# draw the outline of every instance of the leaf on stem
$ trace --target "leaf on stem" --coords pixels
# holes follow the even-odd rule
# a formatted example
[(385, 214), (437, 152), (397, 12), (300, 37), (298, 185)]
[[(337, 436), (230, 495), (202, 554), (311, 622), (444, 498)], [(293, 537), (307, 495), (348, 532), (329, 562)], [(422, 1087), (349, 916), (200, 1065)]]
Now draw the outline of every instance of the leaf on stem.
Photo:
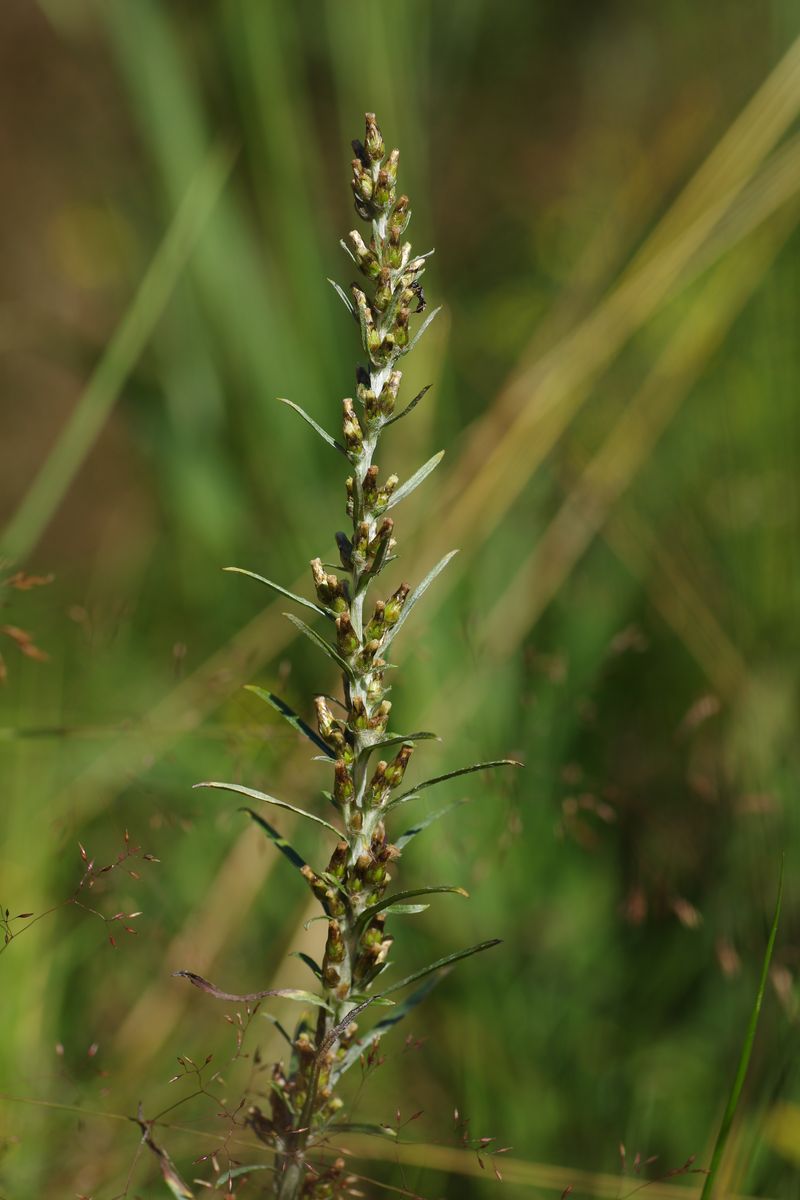
[(402, 627), (411, 611), (437, 577), (441, 573), (451, 560), (458, 553), (458, 549), (447, 553), (425, 577), (413, 592), (409, 596), (404, 605), (397, 622), (386, 634), (382, 647), (382, 655), (386, 650)]
[(524, 765), (516, 760), (494, 760), (483, 763), (475, 764), (449, 772), (443, 775), (422, 781), (389, 802), (386, 806), (386, 812), (413, 799), (424, 790), (442, 782), (471, 773), (504, 766), (511, 766), (520, 767)]
[(328, 277), (328, 281), (347, 309), (351, 317), (358, 323), (358, 316), (351, 300), (339, 284), (334, 280)]
[(269, 997), (284, 998), (312, 1005), (330, 1011), (330, 1005), (320, 996), (301, 989), (268, 989), (256, 992), (240, 994), (226, 992), (197, 974), (184, 970), (179, 970), (172, 973), (174, 977), (180, 977), (185, 978), (195, 987), (216, 999), (234, 1003), (247, 1003), (256, 1002)]
[(298, 413), (317, 433), (326, 443), (339, 452), (345, 457), (348, 458), (347, 452), (345, 448), (322, 428), (302, 407), (287, 398), (279, 397), (279, 401), (287, 405)]
[(325, 640), (322, 636), (300, 619), (290, 613), (283, 614), (302, 632), (330, 658), (349, 679), (354, 679), (353, 667), (341, 656), (333, 645)]
[(249, 808), (242, 808), (238, 811), (247, 812), (251, 817), (264, 831), (270, 840), (275, 844), (277, 848), (297, 869), (302, 870), (307, 864), (300, 854), (263, 818)]
[(381, 993), (381, 997), (387, 997), (413, 983), (444, 967), (493, 947), (501, 944), (501, 939), (492, 939), (443, 957), (413, 973), (402, 980), (392, 985)]
[(430, 732), (421, 731), (409, 734), (399, 734), (389, 733), (382, 737), (371, 743), (368, 748), (371, 749), (386, 747), (407, 742), (411, 743), (422, 740), (440, 740), (437, 734)]
[(245, 689), (251, 692), (267, 703), (283, 716), (293, 728), (305, 735), (316, 747), (322, 750), (328, 759), (335, 759), (335, 753), (313, 729), (278, 696), (256, 685), (245, 685)]
[(384, 510), (387, 511), (413, 492), (432, 472), (438, 465), (446, 452), (442, 450), (433, 456), (410, 478), (393, 492)]
[(205, 781), (194, 784), (192, 788), (207, 788), (223, 790), (242, 795), (290, 811), (322, 826), (334, 833), (339, 838), (343, 837), (341, 832), (324, 819), (298, 807), (252, 788), (241, 785), (216, 781)]
[(311, 956), (304, 952), (300, 951), (292, 951), (289, 956), (299, 958), (311, 971), (319, 981), (322, 977), (322, 972), (321, 968)]
[(437, 306), (426, 318), (422, 323), (411, 340), (409, 344), (403, 351), (404, 354), (410, 353), (414, 348), (424, 333), (441, 310), (443, 306)]
[(402, 411), (394, 415), (384, 422), (384, 428), (408, 415), (417, 405), (423, 398), (433, 385), (429, 384), (420, 390), (417, 394)]
[(364, 909), (354, 927), (356, 934), (360, 935), (375, 915), (402, 901), (420, 896), (441, 893), (452, 893), (468, 898), (468, 894), (466, 890), (460, 887), (440, 885), (402, 891), (382, 899), (378, 902)]
[(422, 819), (415, 825), (406, 830), (400, 837), (394, 840), (394, 845), (401, 850), (405, 848), (413, 838), (423, 831), (430, 825), (448, 813), (467, 802), (465, 800), (460, 800), (453, 803), (433, 812)]
[(235, 573), (255, 579), (278, 593), (311, 610), (317, 614), (332, 620), (333, 616), (330, 612), (307, 598), (297, 595), (278, 584), (250, 570), (236, 567), (226, 567), (222, 570), (231, 573)]
[(386, 1126), (355, 1122), (338, 1122), (325, 1126), (326, 1132), (345, 1133), (352, 1133), (384, 1137), (391, 1139), (396, 1139), (398, 1135), (396, 1131), (390, 1127)]
[(450, 968), (442, 968), (439, 972), (428, 977), (424, 983), (393, 1009), (391, 1013), (381, 1019), (370, 1031), (348, 1048), (343, 1057), (336, 1065), (333, 1072), (334, 1078), (338, 1080), (354, 1063), (358, 1062), (364, 1053), (424, 1000), (430, 993), (449, 973)]

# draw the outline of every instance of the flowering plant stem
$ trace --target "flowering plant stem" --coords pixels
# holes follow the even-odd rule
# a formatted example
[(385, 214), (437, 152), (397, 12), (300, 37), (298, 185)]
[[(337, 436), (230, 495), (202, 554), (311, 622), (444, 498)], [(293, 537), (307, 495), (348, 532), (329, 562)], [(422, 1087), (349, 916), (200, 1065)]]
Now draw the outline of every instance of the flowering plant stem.
[[(291, 1040), (291, 1062), (273, 1066), (269, 1112), (251, 1106), (247, 1120), (258, 1137), (275, 1151), (275, 1195), (282, 1200), (336, 1197), (349, 1194), (354, 1182), (341, 1159), (327, 1165), (314, 1161), (313, 1151), (337, 1128), (336, 1117), (343, 1103), (337, 1092), (342, 1076), (353, 1063), (430, 990), (456, 960), (496, 944), (494, 940), (454, 953), (384, 989), (374, 987), (386, 968), (392, 937), (385, 928), (389, 916), (420, 912), (428, 905), (407, 902), (436, 892), (466, 893), (459, 887), (438, 885), (387, 895), (390, 865), (427, 820), (392, 844), (386, 835), (386, 814), (430, 786), (457, 774), (511, 763), (476, 764), (398, 792), (417, 741), (434, 736), (426, 732), (402, 736), (388, 731), (387, 654), (414, 605), (452, 556), (448, 554), (414, 591), (404, 582), (386, 599), (368, 600), (370, 588), (395, 556), (394, 521), (388, 512), (426, 478), (442, 458), (438, 454), (402, 485), (395, 474), (382, 479), (375, 459), (384, 429), (411, 411), (424, 393), (398, 412), (399, 359), (409, 352), (435, 313), (423, 320), (413, 339), (409, 331), (411, 313), (422, 313), (427, 306), (421, 284), (427, 256), (413, 256), (410, 243), (402, 241), (411, 214), (407, 196), (395, 196), (399, 151), (387, 153), (373, 114), (367, 114), (364, 142), (354, 141), (353, 188), (358, 215), (371, 226), (368, 244), (356, 230), (342, 243), (366, 281), (363, 288), (353, 285), (350, 296), (333, 284), (358, 327), (367, 364), (358, 367), (356, 398), (343, 400), (342, 442), (335, 440), (295, 404), (287, 400), (349, 464), (346, 507), (351, 529), (336, 534), (341, 571), (314, 558), (311, 565), (317, 602), (289, 594), (279, 585), (260, 580), (328, 621), (334, 632), (330, 641), (293, 614), (289, 619), (336, 663), (343, 676), (343, 701), (316, 697), (316, 732), (273, 694), (252, 688), (315, 744), (333, 764), (333, 787), (328, 796), (339, 818), (338, 826), (263, 793), (234, 784), (207, 783), (280, 807), (290, 808), (334, 832), (337, 840), (325, 870), (314, 871), (258, 812), (246, 810), (307, 881), (328, 922), (323, 963), (306, 960), (317, 978), (318, 992), (269, 991), (236, 998), (186, 971), (189, 981), (220, 998), (250, 1000), (279, 994), (316, 1006), (314, 1025), (301, 1021)], [(413, 984), (420, 984), (389, 1017), (360, 1038), (356, 1018), (370, 1006)], [(342, 714), (335, 716), (331, 704), (341, 704)]]

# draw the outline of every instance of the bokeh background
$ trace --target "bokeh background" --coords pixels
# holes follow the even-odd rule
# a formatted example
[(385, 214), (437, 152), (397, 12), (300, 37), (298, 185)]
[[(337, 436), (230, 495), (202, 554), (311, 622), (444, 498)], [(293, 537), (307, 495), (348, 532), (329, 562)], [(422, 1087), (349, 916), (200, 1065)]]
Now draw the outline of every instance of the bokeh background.
[[(425, 290), (444, 309), (407, 365), (406, 394), (433, 382), (424, 404), (388, 438), (382, 468), (405, 473), (444, 445), (445, 463), (399, 514), (403, 575), (416, 579), (452, 545), (462, 550), (408, 626), (394, 698), (398, 728), (436, 728), (443, 743), (418, 748), (415, 779), (480, 759), (515, 754), (527, 764), (513, 779), (448, 784), (448, 800), (471, 799), (412, 845), (401, 864), (403, 882), (462, 882), (472, 900), (448, 898), (397, 930), (401, 970), (494, 935), (504, 945), (461, 966), (385, 1046), (386, 1062), (358, 1091), (354, 1120), (400, 1122), (404, 1149), (354, 1139), (367, 1193), (435, 1197), (627, 1196), (639, 1183), (633, 1159), (658, 1156), (641, 1177), (706, 1164), (743, 1039), (785, 854), (786, 905), (748, 1083), (724, 1170), (722, 1195), (800, 1197), (800, 1112), (796, 975), (800, 966), (798, 673), (800, 378), (799, 310), (800, 14), (793, 0), (725, 0), (721, 4), (443, 0), (4, 0), (0, 17), (0, 360), (4, 579), (20, 569), (54, 581), (32, 589), (2, 588), (6, 680), (0, 692), (0, 907), (48, 916), (10, 941), (0, 959), (0, 1194), (5, 1198), (163, 1196), (156, 1158), (137, 1151), (136, 1102), (150, 1117), (190, 1094), (175, 1056), (226, 1063), (236, 1046), (225, 1008), (170, 974), (189, 967), (236, 991), (306, 981), (290, 950), (316, 944), (305, 887), (221, 794), (190, 790), (198, 778), (235, 778), (304, 804), (324, 785), (302, 742), (241, 689), (252, 680), (280, 692), (300, 711), (336, 681), (258, 585), (219, 570), (238, 563), (294, 586), (313, 555), (331, 556), (343, 498), (340, 464), (275, 397), (286, 394), (333, 428), (341, 396), (352, 394), (357, 338), (325, 277), (350, 280), (338, 240), (354, 223), (348, 188), (350, 142), (372, 108), (401, 157), (416, 248), (436, 247)], [(231, 1130), (203, 1095), (169, 1112), (157, 1134), (186, 1176), (214, 1182), (209, 1154)], [(65, 904), (84, 870), (77, 843), (100, 865), (116, 861), (126, 831), (157, 863), (128, 859), (82, 896), (101, 916)], [(244, 1048), (278, 1053), (273, 1026), (257, 1015)], [(467, 1134), (513, 1148), (493, 1163), (461, 1147)], [(697, 1190), (700, 1176), (680, 1175), (644, 1193), (665, 1198)], [(224, 1068), (229, 1104), (246, 1084), (248, 1063)], [(285, 820), (280, 826), (311, 857), (317, 840)], [(226, 1149), (250, 1162), (252, 1138), (239, 1129)], [(138, 910), (135, 937), (107, 918)], [(254, 1174), (240, 1195), (262, 1195), (265, 1177)]]

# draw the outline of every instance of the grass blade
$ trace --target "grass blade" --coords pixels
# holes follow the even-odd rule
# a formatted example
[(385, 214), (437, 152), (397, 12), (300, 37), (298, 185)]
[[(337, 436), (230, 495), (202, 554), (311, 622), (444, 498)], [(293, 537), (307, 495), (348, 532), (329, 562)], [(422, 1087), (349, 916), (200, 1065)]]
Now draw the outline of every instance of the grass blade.
[(396, 847), (401, 850), (408, 845), (411, 840), (433, 823), (441, 818), (448, 813), (459, 807), (467, 801), (459, 800), (426, 816), (404, 832), (400, 837), (394, 840)]
[(251, 817), (264, 831), (270, 840), (275, 844), (277, 849), (299, 870), (307, 865), (303, 858), (266, 820), (249, 808), (243, 808), (239, 810), (248, 813)]
[(701, 1200), (710, 1200), (733, 1122), (741, 1096), (750, 1060), (776, 939), (782, 903), (784, 872), (784, 864), (782, 860), (781, 865), (775, 909), (763, 961), (759, 985), (741, 1051), (738, 1066), (714, 1148), (709, 1169), (701, 1194)]
[(130, 373), (143, 351), (164, 311), (177, 282), (209, 218), (229, 176), (233, 158), (229, 149), (218, 146), (211, 151), (192, 180), (180, 205), (140, 284), (136, 295), (103, 354), (82, 396), (55, 445), (5, 529), (0, 540), (4, 554), (14, 559), (26, 556), (37, 543), (97, 439)]
[(403, 410), (394, 415), (385, 422), (386, 427), (408, 415), (417, 405), (423, 398), (428, 391), (432, 386), (432, 384), (428, 384), (419, 391)]

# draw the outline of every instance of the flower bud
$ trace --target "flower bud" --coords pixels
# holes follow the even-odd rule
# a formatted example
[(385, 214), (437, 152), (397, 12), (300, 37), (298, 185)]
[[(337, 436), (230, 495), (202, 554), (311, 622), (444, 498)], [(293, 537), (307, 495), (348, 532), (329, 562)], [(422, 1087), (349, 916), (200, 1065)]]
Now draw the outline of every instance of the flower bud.
[(382, 700), (375, 710), (369, 721), (369, 725), (371, 729), (383, 732), (386, 728), (388, 721), (388, 717), (392, 706), (390, 701), (386, 700)]
[(389, 627), (395, 625), (402, 611), (410, 591), (409, 585), (404, 582), (400, 586), (393, 594), (386, 603), (384, 613), (385, 624)]
[(335, 764), (334, 771), (334, 798), (339, 807), (343, 806), (351, 801), (354, 793), (354, 787), (351, 774), (344, 760), (338, 759)]
[(360, 456), (363, 450), (363, 434), (353, 407), (352, 399), (346, 398), (343, 402), (343, 435), (346, 447), (349, 453), (355, 456)]
[(374, 307), (381, 312), (385, 312), (392, 300), (393, 293), (391, 282), (391, 269), (387, 266), (383, 266), (378, 273), (378, 281), (373, 300)]
[(394, 370), (390, 374), (381, 391), (379, 399), (379, 403), (382, 413), (387, 417), (392, 415), (399, 389), (402, 377), (402, 372), (398, 370)]
[(370, 178), (370, 194), (367, 198), (371, 198), (374, 205), (380, 210), (386, 209), (392, 202), (394, 195), (394, 181), (386, 168), (381, 168), (374, 184)]
[(399, 162), (399, 150), (395, 148), (390, 153), (385, 162), (384, 167), (390, 183), (393, 187), (396, 182)]
[(399, 482), (399, 478), (396, 474), (392, 474), (386, 480), (384, 484), (379, 490), (376, 499), (375, 507), (376, 511), (380, 511), (386, 507), (392, 494), (396, 488)]
[(360, 731), (366, 729), (370, 722), (364, 701), (360, 696), (356, 696), (351, 703), (351, 708), (352, 728), (356, 731)]
[(374, 506), (377, 496), (377, 481), (379, 470), (378, 465), (371, 465), (366, 472), (362, 486), (364, 499), (365, 503), (370, 507)]
[(343, 840), (337, 843), (330, 860), (327, 870), (327, 874), (338, 880), (343, 879), (345, 875), (348, 855), (348, 843)]
[(317, 714), (318, 729), (322, 738), (339, 753), (345, 748), (345, 738), (339, 722), (335, 721), (325, 698), (321, 696), (317, 696), (314, 701)]
[(374, 162), (382, 160), (385, 152), (385, 148), (383, 139), (380, 130), (377, 125), (374, 113), (365, 113), (365, 125), (366, 129), (364, 143), (366, 152), (370, 159)]
[(375, 278), (380, 270), (380, 264), (375, 251), (366, 245), (361, 235), (357, 230), (349, 231), (348, 237), (352, 252), (362, 272), (370, 278)]
[(385, 605), (383, 601), (377, 600), (373, 615), (366, 627), (364, 633), (365, 639), (369, 640), (382, 638), (384, 632), (386, 627), (385, 616)]
[(403, 743), (400, 750), (392, 762), (386, 769), (385, 774), (385, 780), (390, 788), (395, 788), (401, 783), (414, 748), (411, 743)]
[(336, 618), (337, 640), (339, 648), (342, 654), (349, 657), (358, 650), (360, 643), (353, 627), (349, 612), (345, 610)]

